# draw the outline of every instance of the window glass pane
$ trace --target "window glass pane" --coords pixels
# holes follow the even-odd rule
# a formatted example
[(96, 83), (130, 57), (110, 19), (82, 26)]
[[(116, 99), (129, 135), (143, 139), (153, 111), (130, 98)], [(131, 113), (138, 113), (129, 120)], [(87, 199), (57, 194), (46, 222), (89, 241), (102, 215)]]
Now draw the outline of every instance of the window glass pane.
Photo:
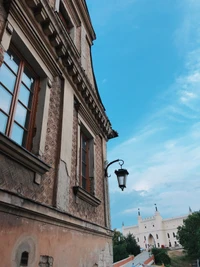
[(15, 73), (17, 73), (19, 65), (19, 61), (20, 62), (18, 58), (17, 59), (16, 55), (12, 54), (12, 52), (8, 51), (8, 52), (4, 54), (4, 60)]
[(82, 161), (86, 163), (86, 150), (85, 152), (82, 148)]
[(30, 107), (31, 104), (29, 100), (30, 100), (30, 91), (22, 84), (21, 83), (19, 95), (19, 99), (25, 106)]
[(33, 89), (34, 78), (33, 77), (30, 73), (28, 69), (26, 68), (25, 67), (24, 72), (22, 76), (22, 80), (29, 89)]
[(23, 252), (21, 258), (20, 266), (28, 266), (28, 254), (29, 256), (28, 252)]
[(7, 122), (8, 117), (3, 113), (0, 111), (0, 132), (4, 133), (5, 134)]
[(14, 87), (16, 79), (16, 77), (9, 69), (5, 64), (3, 64), (0, 69), (0, 82), (6, 86), (4, 87), (6, 87), (12, 92), (14, 91)]
[(0, 108), (6, 112), (8, 114), (9, 114), (10, 106), (12, 98), (12, 95), (5, 89), (0, 85)]
[(83, 135), (82, 137), (82, 147), (85, 151), (86, 150), (87, 142), (85, 138), (84, 137)]
[(15, 123), (14, 124), (12, 129), (12, 133), (11, 137), (14, 141), (20, 145), (22, 145), (24, 133), (24, 130), (19, 126)]
[(82, 188), (86, 190), (86, 180), (83, 176), (82, 179)]
[(86, 166), (83, 162), (82, 165), (82, 176), (86, 177)]
[(16, 121), (21, 125), (24, 127), (25, 127), (27, 115), (27, 109), (24, 107), (18, 102), (17, 105), (15, 116), (15, 121)]

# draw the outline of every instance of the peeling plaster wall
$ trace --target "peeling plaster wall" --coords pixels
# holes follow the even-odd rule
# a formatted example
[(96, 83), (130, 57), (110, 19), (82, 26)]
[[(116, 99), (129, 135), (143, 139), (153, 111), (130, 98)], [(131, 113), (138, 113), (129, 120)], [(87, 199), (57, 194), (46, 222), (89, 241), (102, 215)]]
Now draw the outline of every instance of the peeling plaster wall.
[(96, 263), (98, 267), (112, 267), (112, 247), (111, 240), (105, 237), (80, 230), (78, 232), (74, 229), (66, 228), (42, 222), (35, 220), (35, 221), (25, 218), (0, 212), (0, 242), (4, 244), (0, 246), (1, 266), (7, 266), (16, 267), (16, 262), (19, 261), (19, 253), (28, 247), (30, 247), (30, 255), (31, 261), (28, 267), (36, 267), (39, 263), (41, 255), (47, 255), (53, 258), (53, 266), (66, 267), (93, 267)]

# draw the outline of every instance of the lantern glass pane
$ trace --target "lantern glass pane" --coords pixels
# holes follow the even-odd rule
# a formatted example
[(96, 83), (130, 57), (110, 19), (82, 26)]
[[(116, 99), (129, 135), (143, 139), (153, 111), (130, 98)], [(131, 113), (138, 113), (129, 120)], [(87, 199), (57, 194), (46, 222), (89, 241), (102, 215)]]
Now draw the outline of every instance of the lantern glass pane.
[(121, 176), (121, 175), (117, 177), (118, 179), (119, 186), (122, 185), (124, 185), (124, 176)]

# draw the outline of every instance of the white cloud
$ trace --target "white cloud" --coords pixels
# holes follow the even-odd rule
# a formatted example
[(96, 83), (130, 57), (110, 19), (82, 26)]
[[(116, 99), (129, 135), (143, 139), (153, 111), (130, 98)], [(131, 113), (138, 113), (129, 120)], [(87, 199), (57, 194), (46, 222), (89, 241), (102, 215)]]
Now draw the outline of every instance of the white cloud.
[[(185, 65), (182, 73), (167, 90), (162, 99), (163, 103), (159, 103), (159, 109), (148, 117), (145, 121), (141, 121), (139, 129), (131, 136), (109, 152), (109, 158), (113, 158), (120, 157), (124, 159), (125, 163), (124, 167), (128, 169), (129, 173), (128, 182), (126, 191), (129, 196), (137, 191), (141, 201), (140, 210), (147, 214), (152, 214), (152, 209), (153, 203), (157, 203), (164, 216), (176, 216), (178, 211), (180, 215), (186, 213), (189, 205), (195, 210), (199, 209), (198, 197), (200, 194), (200, 187), (199, 183), (200, 175), (200, 77), (200, 25), (199, 21), (200, 11), (200, 2), (195, 0), (184, 0), (182, 4), (185, 9), (185, 15), (184, 22), (176, 32), (175, 40), (178, 51), (181, 47), (185, 60)], [(137, 209), (134, 202), (126, 209), (120, 212), (124, 214), (136, 213)], [(110, 180), (110, 189), (112, 193), (117, 191), (115, 179), (113, 175)]]

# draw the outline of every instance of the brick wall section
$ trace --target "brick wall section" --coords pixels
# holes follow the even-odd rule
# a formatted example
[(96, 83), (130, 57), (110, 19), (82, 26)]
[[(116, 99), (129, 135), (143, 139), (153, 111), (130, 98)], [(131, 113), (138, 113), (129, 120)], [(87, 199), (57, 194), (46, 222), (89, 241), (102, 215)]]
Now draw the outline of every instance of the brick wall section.
[(89, 80), (93, 87), (94, 87), (94, 80), (93, 73), (91, 57), (91, 48), (86, 38), (85, 40), (86, 44), (85, 45), (86, 50), (85, 48), (86, 65), (86, 73), (89, 79)]
[(45, 151), (42, 159), (51, 166), (50, 171), (44, 175), (42, 181), (42, 185), (44, 188), (44, 193), (40, 196), (38, 196), (39, 200), (40, 201), (49, 205), (55, 204), (53, 202), (54, 192), (54, 188), (56, 191), (56, 180), (58, 168), (58, 162), (60, 150), (60, 141), (61, 135), (60, 131), (61, 127), (62, 111), (62, 94), (61, 81), (57, 76), (53, 82), (50, 95), (50, 100), (48, 117), (47, 128), (47, 132), (45, 146)]
[(96, 197), (100, 199), (101, 200), (101, 204), (100, 205), (97, 209), (98, 213), (98, 222), (100, 225), (105, 226), (105, 219), (104, 208), (105, 210), (104, 201), (104, 181), (103, 166), (102, 155), (103, 157), (102, 148), (102, 140), (100, 136), (96, 136), (95, 141), (95, 172), (96, 170), (95, 177), (95, 185)]
[(34, 177), (34, 173), (8, 157), (0, 153), (0, 188), (6, 190), (13, 192), (31, 199), (36, 200), (36, 193), (42, 194), (43, 188), (38, 186), (38, 185), (33, 183)]
[(102, 152), (102, 141), (100, 137), (96, 135), (95, 142), (95, 160), (96, 158), (95, 167), (96, 171), (94, 179), (95, 179), (95, 189), (96, 193), (95, 196), (101, 200), (101, 204), (96, 208), (84, 201), (80, 200), (76, 203), (75, 197), (73, 193), (73, 186), (77, 185), (76, 182), (77, 173), (76, 175), (77, 149), (77, 136), (78, 124), (77, 113), (78, 112), (74, 111), (73, 133), (72, 150), (72, 165), (71, 174), (70, 187), (71, 193), (70, 191), (69, 208), (69, 212), (73, 215), (89, 221), (100, 225), (105, 227), (104, 206), (104, 195), (103, 190), (104, 192), (103, 181), (103, 175)]
[(113, 264), (113, 267), (120, 267), (128, 263), (133, 261), (134, 257), (135, 256), (129, 256), (129, 257), (125, 259), (120, 261)]
[(151, 257), (144, 262), (144, 264), (148, 264), (147, 265), (151, 262), (154, 261), (154, 255), (151, 256)]

